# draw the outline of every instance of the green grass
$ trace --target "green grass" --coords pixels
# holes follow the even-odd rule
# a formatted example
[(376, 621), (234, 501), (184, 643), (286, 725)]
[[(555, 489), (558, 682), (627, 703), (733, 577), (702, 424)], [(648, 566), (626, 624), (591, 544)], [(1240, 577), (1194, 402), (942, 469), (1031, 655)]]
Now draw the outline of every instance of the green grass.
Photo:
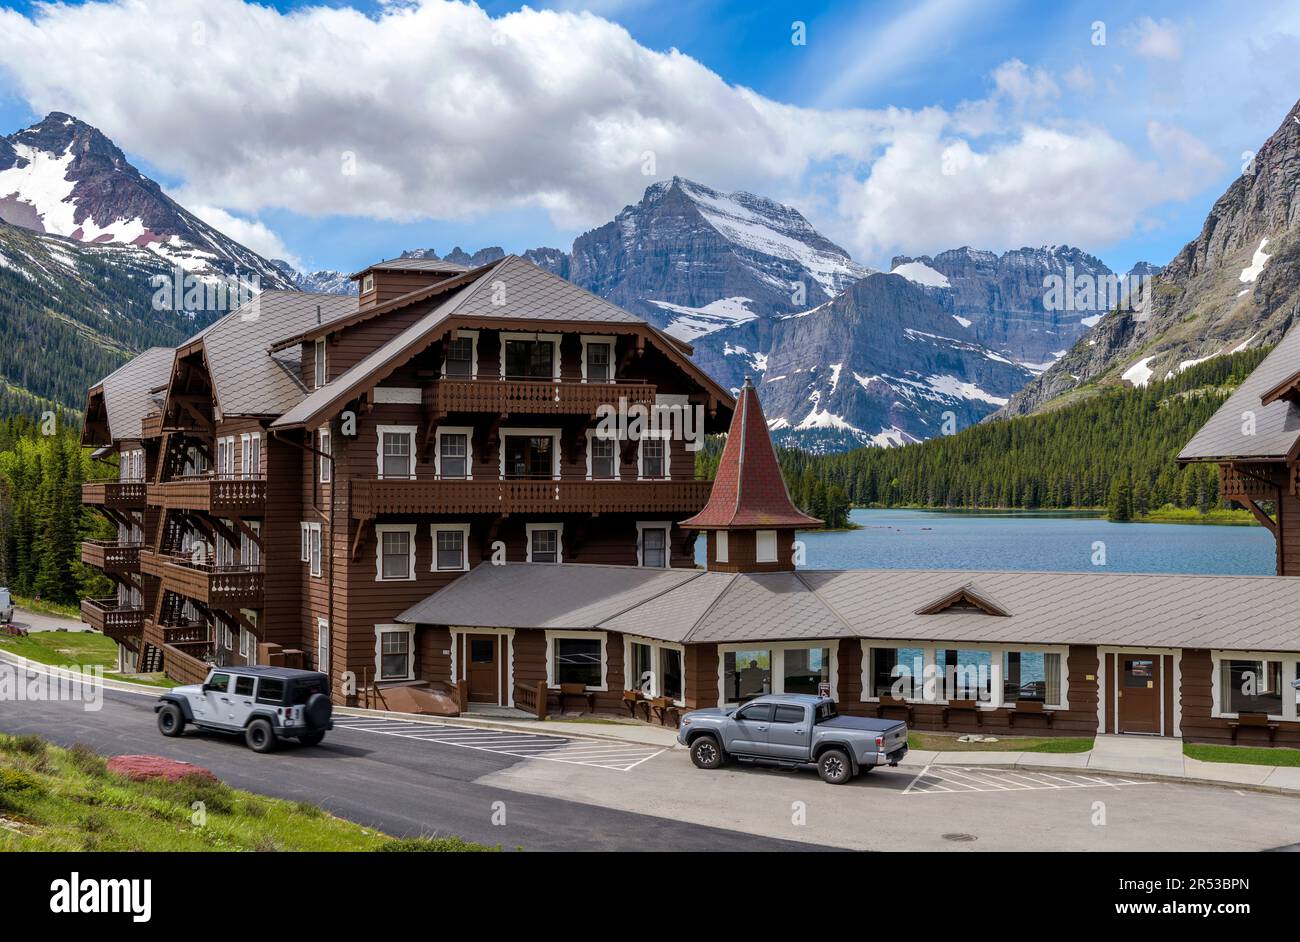
[(17, 607), (37, 613), (65, 617), (81, 622), (80, 606), (34, 599), (31, 597), (12, 594), (12, 599)]
[(1218, 508), (1203, 513), (1194, 508), (1180, 508), (1165, 506), (1133, 518), (1137, 522), (1202, 524), (1250, 526), (1259, 526), (1258, 522), (1248, 510), (1234, 510)]
[(117, 644), (112, 639), (95, 632), (75, 632), (46, 631), (31, 633), (24, 637), (0, 635), (0, 649), (46, 665), (75, 668), (103, 667), (105, 676), (114, 679), (129, 678), (132, 682), (161, 687), (175, 686), (175, 682), (159, 675), (121, 675), (114, 671), (117, 660)]
[(1273, 766), (1300, 767), (1300, 749), (1184, 743), (1184, 756), (1206, 762), (1232, 763)]
[(1088, 752), (1093, 748), (1094, 737), (1008, 737), (993, 733), (998, 742), (960, 742), (957, 735), (922, 732), (911, 730), (909, 734), (909, 744), (912, 749), (927, 751), (953, 751), (994, 752), (1001, 751), (1063, 754)]
[[(312, 804), (263, 797), (195, 777), (173, 783), (158, 781), (136, 782), (107, 772), (104, 759), (85, 747), (57, 748), (33, 736), (17, 737), (0, 735), (0, 851), (442, 851), (446, 852), (494, 850), (454, 837), (431, 837), (401, 840), (335, 817)], [(194, 804), (202, 801), (205, 818), (197, 822)]]

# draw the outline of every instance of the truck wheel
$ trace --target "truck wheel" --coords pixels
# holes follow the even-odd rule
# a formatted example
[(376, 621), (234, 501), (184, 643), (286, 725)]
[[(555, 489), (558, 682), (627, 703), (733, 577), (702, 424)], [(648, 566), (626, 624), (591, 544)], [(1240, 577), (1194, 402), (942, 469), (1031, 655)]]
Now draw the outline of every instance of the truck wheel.
[(271, 723), (262, 717), (251, 721), (246, 729), (245, 737), (247, 746), (257, 753), (267, 753), (273, 751), (276, 746), (276, 739)]
[(692, 761), (697, 768), (711, 770), (721, 767), (725, 761), (725, 754), (715, 738), (705, 735), (695, 740), (690, 747), (690, 753)]
[(169, 737), (178, 737), (183, 733), (185, 725), (184, 717), (178, 706), (172, 703), (167, 703), (162, 706), (158, 713), (157, 724), (162, 735)]
[(305, 734), (299, 737), (299, 742), (306, 746), (315, 746), (322, 742), (325, 734), (324, 731), (316, 731), (311, 733)]
[(817, 765), (819, 773), (823, 781), (835, 785), (846, 783), (852, 776), (852, 767), (848, 755), (840, 749), (828, 749), (819, 756)]

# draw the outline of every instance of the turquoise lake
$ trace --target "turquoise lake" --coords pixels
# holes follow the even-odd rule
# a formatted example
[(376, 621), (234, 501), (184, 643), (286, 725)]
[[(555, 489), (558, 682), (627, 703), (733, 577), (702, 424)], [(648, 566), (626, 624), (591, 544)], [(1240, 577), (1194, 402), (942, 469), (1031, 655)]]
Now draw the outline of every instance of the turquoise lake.
[[(871, 568), (915, 568), (1230, 574), (1245, 575), (1271, 575), (1275, 572), (1274, 540), (1263, 527), (1143, 523), (1113, 523), (1095, 516), (999, 512), (974, 513), (860, 509), (852, 511), (851, 518), (861, 529), (828, 533), (808, 532), (799, 534), (806, 545), (807, 563), (801, 568), (824, 569)], [(1105, 566), (1093, 565), (1096, 543), (1104, 544)], [(704, 565), (704, 539), (696, 542), (697, 563)]]

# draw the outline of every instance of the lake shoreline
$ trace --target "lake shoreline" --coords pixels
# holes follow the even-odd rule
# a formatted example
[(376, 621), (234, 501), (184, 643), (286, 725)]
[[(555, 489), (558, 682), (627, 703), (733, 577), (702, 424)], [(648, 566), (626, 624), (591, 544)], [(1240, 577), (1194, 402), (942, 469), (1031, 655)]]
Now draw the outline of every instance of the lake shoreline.
[(868, 505), (854, 506), (851, 510), (870, 511), (903, 511), (925, 513), (1012, 518), (1096, 519), (1119, 523), (1184, 524), (1212, 526), (1261, 526), (1248, 511), (1215, 510), (1205, 513), (1177, 508), (1169, 510), (1162, 509), (1121, 521), (1110, 521), (1105, 508), (1077, 508), (1027, 509), (1011, 507), (944, 507), (900, 505), (889, 506)]

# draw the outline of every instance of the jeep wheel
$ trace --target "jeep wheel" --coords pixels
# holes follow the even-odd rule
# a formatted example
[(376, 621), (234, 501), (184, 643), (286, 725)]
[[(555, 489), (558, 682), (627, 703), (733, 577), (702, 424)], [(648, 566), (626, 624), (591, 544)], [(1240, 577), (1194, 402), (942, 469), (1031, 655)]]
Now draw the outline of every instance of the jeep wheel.
[(166, 703), (160, 709), (157, 716), (157, 725), (162, 735), (169, 737), (177, 737), (183, 733), (185, 725), (184, 717), (179, 707), (173, 703)]
[(840, 749), (828, 749), (819, 756), (817, 766), (822, 780), (830, 784), (837, 785), (846, 783), (852, 776), (852, 767), (848, 755)]
[(245, 737), (247, 746), (257, 753), (267, 753), (273, 751), (276, 746), (276, 738), (272, 727), (269, 721), (263, 718), (259, 718), (251, 721), (246, 729)]
[(713, 736), (705, 735), (695, 740), (690, 747), (690, 756), (695, 766), (701, 769), (712, 770), (721, 767), (725, 761), (725, 754)]
[(324, 731), (316, 731), (311, 733), (306, 734), (299, 736), (299, 742), (306, 746), (315, 746), (321, 743), (325, 735)]

